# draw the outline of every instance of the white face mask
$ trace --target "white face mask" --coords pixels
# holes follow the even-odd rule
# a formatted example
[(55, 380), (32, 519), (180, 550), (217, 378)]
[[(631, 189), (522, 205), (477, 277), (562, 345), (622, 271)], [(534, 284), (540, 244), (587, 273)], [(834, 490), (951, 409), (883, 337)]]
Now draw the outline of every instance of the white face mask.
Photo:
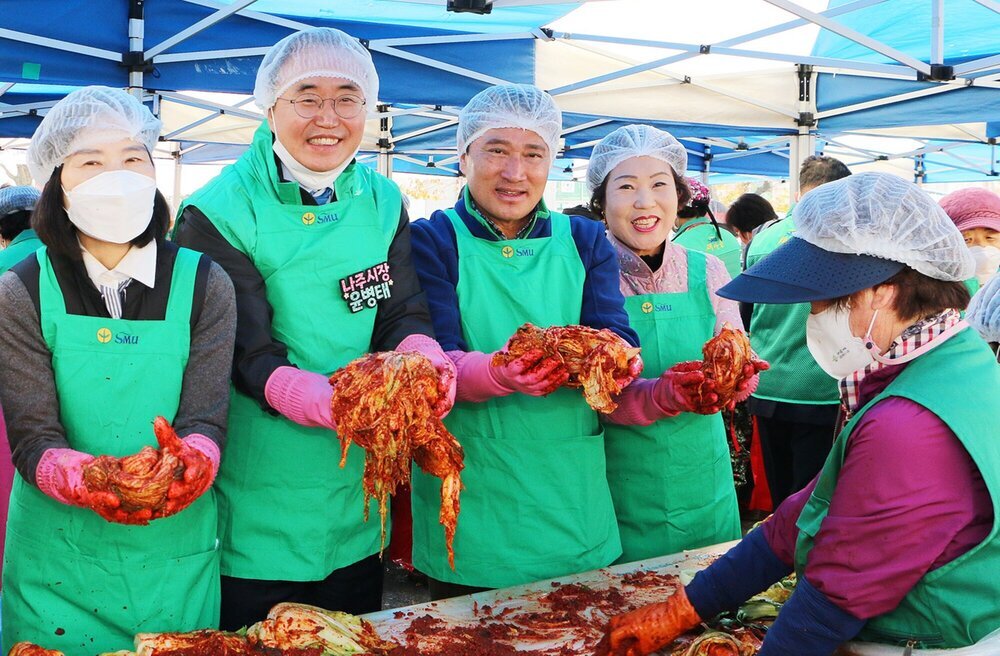
[(156, 188), (154, 179), (133, 171), (117, 170), (102, 173), (79, 184), (70, 191), (64, 191), (68, 202), (66, 209), (69, 219), (82, 233), (105, 242), (120, 244), (128, 243), (143, 232), (148, 226), (152, 217)]
[(310, 169), (298, 162), (282, 143), (279, 135), (276, 119), (272, 111), (271, 118), (275, 136), (273, 144), (273, 151), (288, 170), (294, 180), (310, 193), (315, 194), (328, 188), (332, 189), (337, 178), (350, 164), (356, 155), (360, 147), (350, 156), (345, 159), (340, 165), (331, 170), (319, 172)]
[(807, 347), (819, 366), (831, 377), (841, 380), (876, 361), (888, 365), (899, 365), (910, 361), (943, 344), (954, 335), (968, 327), (964, 320), (939, 334), (937, 338), (909, 352), (889, 358), (882, 354), (871, 334), (878, 316), (878, 310), (874, 311), (864, 338), (854, 336), (850, 329), (849, 319), (850, 309), (833, 306), (815, 314), (810, 314), (807, 320)]
[[(842, 379), (872, 363), (874, 358), (865, 340), (852, 334), (849, 321), (850, 311), (846, 308), (832, 306), (822, 311), (808, 316), (806, 327), (806, 337), (807, 347), (819, 366), (829, 375), (836, 379)], [(868, 330), (869, 336), (877, 311)]]
[(993, 246), (973, 246), (968, 249), (976, 263), (976, 271), (975, 275), (981, 285), (985, 283), (1000, 267), (1000, 249)]

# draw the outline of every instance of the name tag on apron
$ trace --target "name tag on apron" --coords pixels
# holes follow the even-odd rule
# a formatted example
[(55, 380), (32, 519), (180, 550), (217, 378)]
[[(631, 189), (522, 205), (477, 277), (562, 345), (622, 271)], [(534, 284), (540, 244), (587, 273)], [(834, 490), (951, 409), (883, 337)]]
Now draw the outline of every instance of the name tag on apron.
[(342, 295), (352, 314), (377, 307), (378, 302), (391, 297), (391, 287), (393, 283), (388, 262), (386, 261), (345, 277), (340, 280)]

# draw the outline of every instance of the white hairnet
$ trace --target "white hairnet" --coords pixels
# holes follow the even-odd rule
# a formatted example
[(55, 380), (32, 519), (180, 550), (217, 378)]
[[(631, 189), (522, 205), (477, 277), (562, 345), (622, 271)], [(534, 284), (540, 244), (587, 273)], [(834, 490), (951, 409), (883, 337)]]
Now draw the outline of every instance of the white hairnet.
[(795, 235), (825, 250), (838, 253), (865, 254), (902, 263), (932, 278), (947, 281), (964, 281), (975, 273), (975, 264), (961, 234), (952, 221), (932, 198), (915, 184), (891, 174), (871, 172), (856, 174), (820, 186), (808, 192), (794, 208), (793, 218), (796, 229)]
[(275, 44), (264, 57), (258, 70), (253, 93), (257, 106), (266, 111), (274, 105), (278, 97), (295, 83), (311, 77), (344, 78), (357, 84), (366, 101), (366, 108), (370, 114), (376, 111), (379, 86), (378, 76), (370, 54), (355, 38), (344, 32), (331, 28), (311, 28), (291, 34)]
[(562, 128), (562, 114), (551, 96), (535, 86), (526, 84), (505, 84), (487, 88), (474, 96), (460, 112), (457, 133), (457, 147), (460, 154), (466, 152), (470, 144), (490, 129), (519, 128), (532, 131), (539, 135), (548, 145), (550, 156), (555, 157), (559, 149), (559, 139)]
[(986, 341), (993, 342), (1000, 342), (1000, 273), (993, 275), (979, 291), (974, 295), (968, 308), (966, 318), (969, 324), (981, 334)]
[(71, 92), (51, 108), (35, 131), (27, 152), (28, 165), (33, 178), (39, 186), (44, 186), (56, 168), (71, 154), (89, 145), (104, 143), (129, 138), (145, 146), (152, 153), (160, 134), (161, 122), (137, 99), (123, 90), (101, 86), (90, 86)]
[(593, 149), (587, 172), (587, 184), (591, 191), (597, 188), (614, 168), (624, 161), (634, 157), (649, 156), (660, 160), (670, 165), (674, 172), (683, 176), (687, 167), (687, 153), (685, 147), (669, 133), (648, 125), (628, 125), (617, 129), (604, 137)]

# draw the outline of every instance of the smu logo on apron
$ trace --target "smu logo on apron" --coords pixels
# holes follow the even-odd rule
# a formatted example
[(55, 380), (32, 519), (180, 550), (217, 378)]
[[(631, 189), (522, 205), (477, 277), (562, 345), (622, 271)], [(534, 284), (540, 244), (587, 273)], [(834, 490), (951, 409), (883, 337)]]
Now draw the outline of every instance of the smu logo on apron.
[(107, 344), (113, 341), (117, 344), (139, 344), (139, 336), (121, 331), (117, 333), (113, 333), (108, 327), (102, 327), (97, 331), (96, 336), (98, 342), (102, 344)]
[(503, 257), (508, 259), (516, 256), (519, 257), (527, 257), (534, 256), (534, 250), (529, 248), (518, 248), (516, 249), (510, 246), (505, 246), (500, 250)]
[(641, 306), (641, 312), (648, 314), (655, 312), (672, 312), (672, 305), (664, 303), (656, 303), (655, 306), (652, 302), (646, 301)]

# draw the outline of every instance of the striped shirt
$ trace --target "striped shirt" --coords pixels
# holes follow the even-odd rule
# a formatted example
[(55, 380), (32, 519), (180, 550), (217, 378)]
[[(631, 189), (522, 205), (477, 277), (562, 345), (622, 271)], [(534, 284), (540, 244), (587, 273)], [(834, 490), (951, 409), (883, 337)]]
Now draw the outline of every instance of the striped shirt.
[(154, 287), (157, 255), (156, 241), (154, 240), (142, 247), (132, 246), (125, 255), (112, 269), (108, 269), (81, 245), (82, 257), (88, 277), (101, 294), (109, 314), (114, 319), (122, 318), (127, 292), (127, 287), (135, 280), (151, 289)]
[[(908, 327), (891, 344), (886, 357), (891, 360), (909, 353), (930, 342), (961, 321), (961, 314), (956, 309), (950, 309), (918, 322)], [(872, 373), (893, 365), (874, 361), (864, 368), (853, 373), (840, 381), (841, 400), (848, 417), (857, 411), (859, 403), (858, 390), (863, 380)]]

